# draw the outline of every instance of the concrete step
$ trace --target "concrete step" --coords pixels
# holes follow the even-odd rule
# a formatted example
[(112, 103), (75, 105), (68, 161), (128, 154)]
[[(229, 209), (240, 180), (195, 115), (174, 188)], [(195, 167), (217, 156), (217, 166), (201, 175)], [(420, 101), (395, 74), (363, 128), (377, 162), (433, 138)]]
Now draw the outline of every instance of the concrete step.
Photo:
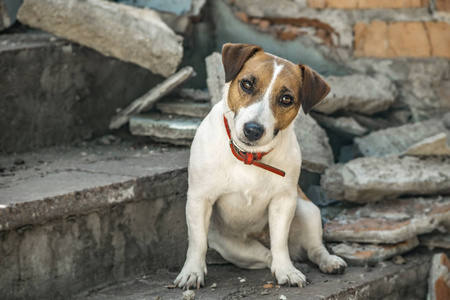
[(184, 116), (161, 114), (152, 113), (154, 114), (149, 114), (133, 116), (130, 118), (129, 127), (130, 130), (133, 135), (148, 136), (157, 141), (178, 145), (190, 145), (195, 135), (195, 133), (202, 120), (201, 118), (188, 117)]
[[(276, 287), (276, 281), (268, 269), (258, 270), (245, 270), (230, 264), (226, 265), (209, 265), (206, 280), (206, 287), (195, 291), (195, 300), (208, 299), (279, 299), (283, 295), (288, 299), (322, 300), (329, 299), (337, 300), (358, 299), (425, 299), (427, 290), (427, 280), (431, 258), (431, 254), (416, 254), (406, 256), (407, 263), (403, 265), (397, 265), (389, 261), (374, 267), (350, 267), (341, 275), (326, 275), (320, 272), (317, 266), (310, 264), (295, 264), (306, 274), (309, 285), (304, 288), (281, 286)], [(175, 299), (184, 299), (182, 296), (183, 290), (176, 288), (170, 288), (178, 273), (160, 269), (157, 273), (151, 273), (138, 277), (133, 280), (94, 291), (88, 291), (79, 295), (74, 299), (101, 300)], [(273, 287), (267, 286), (269, 282)]]
[(49, 148), (30, 153), (0, 156), (0, 299), (66, 299), (79, 292), (107, 284), (112, 284), (162, 268), (178, 269), (183, 265), (187, 242), (187, 235), (184, 215), (187, 186), (188, 149), (164, 149), (125, 142), (108, 145), (93, 142), (82, 146)]

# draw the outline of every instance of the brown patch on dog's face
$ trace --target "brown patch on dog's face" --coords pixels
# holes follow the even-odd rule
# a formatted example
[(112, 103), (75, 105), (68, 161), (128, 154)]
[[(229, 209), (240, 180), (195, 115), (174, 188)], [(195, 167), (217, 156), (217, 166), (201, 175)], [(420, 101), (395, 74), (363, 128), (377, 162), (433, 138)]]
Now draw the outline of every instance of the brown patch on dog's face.
[[(300, 68), (296, 65), (290, 62), (265, 53), (261, 51), (252, 56), (244, 65), (242, 69), (236, 77), (230, 84), (228, 95), (228, 106), (235, 114), (239, 114), (240, 110), (266, 98), (269, 102), (269, 106), (272, 112), (275, 122), (273, 125), (275, 133), (286, 128), (296, 117), (301, 104), (300, 93), (302, 82), (302, 76)], [(276, 65), (281, 69), (274, 79), (274, 73)], [(268, 92), (269, 86), (271, 90)]]

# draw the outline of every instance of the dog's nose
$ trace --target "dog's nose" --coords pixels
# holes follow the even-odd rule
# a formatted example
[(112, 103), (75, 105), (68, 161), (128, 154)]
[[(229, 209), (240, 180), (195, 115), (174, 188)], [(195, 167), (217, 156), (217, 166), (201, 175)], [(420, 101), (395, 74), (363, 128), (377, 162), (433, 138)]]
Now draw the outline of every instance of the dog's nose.
[(255, 141), (261, 138), (264, 133), (264, 127), (259, 124), (252, 122), (247, 122), (244, 126), (244, 133), (245, 135), (249, 141)]

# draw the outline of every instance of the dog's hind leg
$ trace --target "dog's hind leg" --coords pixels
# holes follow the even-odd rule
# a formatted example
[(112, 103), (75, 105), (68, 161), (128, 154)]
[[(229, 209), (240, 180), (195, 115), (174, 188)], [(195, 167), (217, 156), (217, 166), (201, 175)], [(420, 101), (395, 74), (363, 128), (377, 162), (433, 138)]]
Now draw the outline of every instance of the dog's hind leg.
[(209, 247), (219, 252), (224, 259), (242, 268), (251, 269), (255, 269), (270, 268), (272, 261), (271, 251), (255, 239), (243, 237), (235, 237), (226, 235), (220, 232), (220, 230), (215, 230), (211, 227), (208, 236), (208, 241)]
[(310, 201), (299, 198), (298, 201), (295, 215), (291, 225), (288, 242), (290, 255), (292, 260), (296, 261), (305, 259), (307, 257), (313, 262), (318, 265), (321, 271), (325, 273), (335, 274), (339, 274), (343, 272), (347, 265), (339, 256), (329, 254), (322, 241), (322, 233), (321, 214), (319, 208)]

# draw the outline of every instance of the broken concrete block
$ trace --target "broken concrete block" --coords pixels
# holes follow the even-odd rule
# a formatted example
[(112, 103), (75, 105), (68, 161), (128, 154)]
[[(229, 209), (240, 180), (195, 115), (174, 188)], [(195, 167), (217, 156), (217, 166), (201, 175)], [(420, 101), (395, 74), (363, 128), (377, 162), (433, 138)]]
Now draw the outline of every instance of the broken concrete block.
[(430, 157), (424, 158), (405, 156), (407, 157), (398, 157), (393, 156), (384, 158), (374, 157), (364, 157), (353, 160), (344, 165), (341, 164), (335, 165), (327, 169), (321, 179), (321, 184), (329, 198), (354, 202), (363, 203), (373, 202), (385, 199), (391, 199), (403, 195), (422, 195), (445, 194), (450, 192), (450, 157)]
[(429, 120), (412, 124), (408, 124), (396, 127), (389, 128), (382, 130), (375, 131), (364, 137), (359, 138), (355, 138), (355, 143), (359, 148), (361, 152), (364, 156), (385, 156), (393, 154), (398, 155), (402, 154), (415, 144), (443, 132), (450, 136), (450, 130), (447, 129), (441, 120)]
[(381, 244), (377, 245), (369, 244), (362, 244), (354, 243), (350, 244), (344, 243), (335, 245), (331, 247), (333, 253), (343, 258), (349, 265), (370, 265), (393, 257), (407, 252), (419, 245), (418, 238), (414, 236), (406, 241), (395, 244)]
[(224, 68), (222, 62), (222, 58), (221, 53), (215, 52), (208, 56), (205, 60), (206, 64), (207, 78), (207, 84), (209, 92), (211, 96), (211, 103), (213, 107), (217, 103), (222, 100), (222, 95), (223, 87), (225, 84), (225, 73)]
[(24, 24), (44, 30), (94, 49), (107, 56), (112, 56), (125, 61), (134, 63), (150, 70), (154, 73), (167, 77), (174, 73), (182, 58), (183, 53), (182, 42), (182, 37), (175, 34), (160, 18), (156, 12), (148, 9), (142, 9), (102, 0), (87, 0), (83, 1), (69, 0), (43, 0), (37, 1), (25, 0), (19, 11), (18, 18)]
[(450, 249), (450, 233), (442, 233), (438, 231), (435, 231), (430, 233), (422, 235), (419, 236), (420, 245), (425, 246), (429, 249), (432, 250), (436, 248)]
[(151, 109), (155, 105), (157, 101), (190, 78), (190, 77), (195, 75), (195, 72), (193, 68), (188, 66), (180, 70), (175, 74), (168, 78), (163, 82), (159, 84), (155, 87), (136, 100), (132, 102), (129, 106), (122, 110), (114, 117), (112, 119), (109, 126), (110, 129), (117, 129), (128, 122), (131, 115), (135, 115), (147, 110)]
[(211, 98), (210, 94), (206, 91), (200, 89), (182, 88), (178, 91), (178, 95), (183, 98), (188, 98), (193, 100), (197, 102), (204, 102), (208, 101), (209, 102)]
[(371, 115), (385, 110), (395, 101), (396, 95), (396, 89), (393, 83), (387, 77), (380, 75), (373, 77), (365, 75), (352, 75), (339, 77), (335, 76), (326, 77), (326, 81), (331, 85), (331, 91), (327, 97), (313, 109), (326, 114), (330, 114), (342, 109)]
[(167, 115), (148, 114), (146, 115), (132, 116), (130, 119), (129, 129), (133, 135), (149, 136), (156, 141), (165, 142), (177, 145), (190, 145), (195, 135), (195, 133), (200, 124), (202, 119)]
[(409, 198), (371, 203), (361, 207), (355, 207), (343, 211), (333, 219), (324, 225), (324, 239), (328, 241), (393, 244), (402, 242), (420, 234), (428, 233), (436, 229), (441, 223), (450, 218), (450, 197), (443, 197), (439, 196), (430, 198)]
[(12, 25), (16, 20), (17, 13), (22, 2), (21, 0), (0, 0), (0, 31), (6, 29)]
[(447, 137), (446, 133), (440, 133), (434, 136), (433, 136), (413, 145), (407, 150), (404, 153), (404, 155), (418, 156), (435, 155), (450, 155), (450, 149), (446, 143)]
[(301, 112), (294, 122), (294, 130), (301, 149), (302, 157), (302, 168), (315, 173), (323, 173), (327, 168), (333, 164), (333, 154), (326, 133), (311, 116), (306, 115)]
[(203, 118), (208, 114), (211, 109), (210, 103), (200, 102), (195, 102), (192, 100), (188, 100), (180, 99), (178, 100), (172, 100), (162, 101), (156, 104), (157, 109), (166, 114), (174, 114), (178, 115), (194, 117)]
[(434, 300), (445, 300), (450, 299), (450, 261), (446, 254), (442, 253), (434, 255), (431, 262), (431, 267), (428, 280), (428, 295), (427, 299)]
[(360, 125), (354, 118), (350, 117), (340, 117), (334, 118), (312, 112), (311, 115), (321, 126), (330, 130), (338, 134), (348, 138), (358, 137), (362, 136), (368, 132), (368, 129)]

